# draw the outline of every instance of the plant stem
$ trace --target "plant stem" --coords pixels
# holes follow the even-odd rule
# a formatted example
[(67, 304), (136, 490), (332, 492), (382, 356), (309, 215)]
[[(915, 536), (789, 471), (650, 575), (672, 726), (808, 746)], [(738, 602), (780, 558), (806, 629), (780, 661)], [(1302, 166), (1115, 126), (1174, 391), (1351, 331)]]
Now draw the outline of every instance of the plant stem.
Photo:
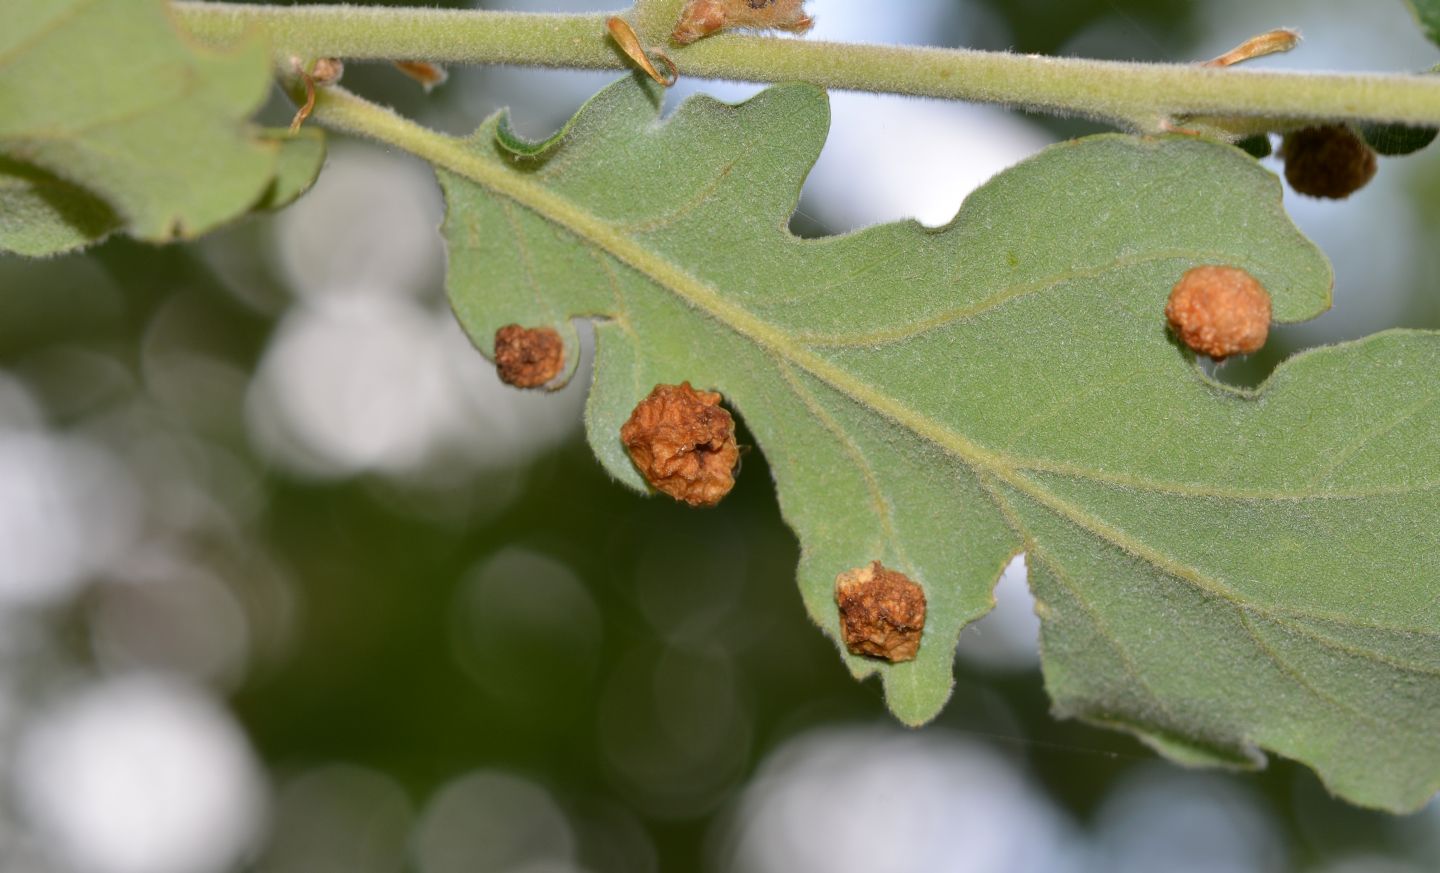
[[(1127, 63), (968, 50), (849, 44), (721, 34), (682, 48), (666, 47), (683, 76), (765, 82), (800, 80), (830, 88), (1008, 104), (1064, 115), (1088, 117), (1142, 130), (1162, 129), (1169, 119), (1187, 116), (1276, 119), (1279, 128), (1307, 119), (1398, 122), (1440, 127), (1440, 76), (1389, 74), (1325, 74), (1206, 68), (1198, 65)], [(350, 59), (419, 59), (442, 62), (624, 70), (630, 63), (607, 38), (604, 16), (339, 6), (275, 7), (241, 4), (179, 2), (174, 7), (182, 25), (203, 42), (224, 47), (257, 32), (268, 38), (278, 56), (329, 56)], [(679, 6), (678, 0), (644, 0), (634, 13), (645, 39), (659, 43), (666, 35), (656, 22)]]

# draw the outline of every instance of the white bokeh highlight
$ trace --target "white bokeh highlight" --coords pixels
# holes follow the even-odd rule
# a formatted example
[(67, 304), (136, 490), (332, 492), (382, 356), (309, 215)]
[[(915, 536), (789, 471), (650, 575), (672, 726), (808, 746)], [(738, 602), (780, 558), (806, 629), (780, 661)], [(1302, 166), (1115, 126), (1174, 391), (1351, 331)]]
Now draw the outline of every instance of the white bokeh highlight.
[(1025, 777), (989, 750), (936, 727), (919, 734), (888, 727), (821, 728), (795, 738), (771, 755), (747, 787), (723, 839), (722, 870), (738, 873), (1061, 873), (1080, 870), (1083, 857), (1069, 823)]
[(1039, 128), (998, 108), (934, 101), (906, 100), (888, 96), (834, 92), (831, 96), (832, 124), (829, 138), (807, 182), (804, 210), (837, 232), (879, 223), (913, 218), (930, 227), (949, 224), (966, 196), (996, 174), (1044, 148), (1051, 140)]
[(442, 340), (445, 328), (440, 316), (402, 299), (363, 295), (350, 299), (297, 307), (286, 316), (256, 375), (251, 421), (262, 447), (291, 467), (318, 474), (413, 469), (425, 461), (437, 442), (456, 437), (463, 424)]
[(49, 606), (64, 600), (121, 556), (138, 536), (144, 500), (126, 469), (104, 448), (82, 439), (47, 435), (41, 432), (0, 431), (0, 537), (0, 609)]
[(261, 829), (264, 789), (258, 766), (240, 729), (218, 703), (188, 686), (160, 678), (136, 675), (81, 688), (36, 717), (22, 736), (11, 779), (19, 807), (45, 848), (63, 868), (78, 873), (219, 873), (232, 869), (252, 848)]
[(577, 431), (588, 375), (586, 350), (566, 349), (581, 356), (576, 376), (557, 392), (522, 392), (499, 383), (493, 367), (471, 345), (437, 294), (444, 257), (437, 232), (441, 211), (433, 179), (413, 162), (372, 148), (358, 146), (334, 151), (318, 184), (276, 227), (280, 266), (301, 298), (285, 313), (256, 371), (246, 402), (249, 432), (261, 452), (283, 469), (320, 478), (372, 473), (402, 477), (421, 476), (440, 466), (451, 483), (464, 471), (513, 467), (551, 448)]
[(444, 252), (437, 230), (443, 215), (443, 204), (431, 170), (423, 162), (371, 147), (349, 145), (333, 149), (313, 189), (277, 217), (274, 233), (275, 249), (280, 267), (294, 289), (304, 297), (415, 296), (437, 287), (443, 274)]
[(1017, 555), (1006, 566), (994, 590), (996, 604), (992, 611), (962, 630), (957, 651), (960, 658), (984, 668), (996, 670), (1024, 670), (1036, 668), (1039, 662), (1038, 642), (1040, 633), (1040, 623), (1034, 609), (1035, 602), (1028, 586), (1028, 576), (1024, 555)]
[(1289, 869), (1287, 855), (1271, 813), (1256, 794), (1237, 780), (1214, 772), (1183, 771), (1166, 762), (1131, 769), (1106, 799), (1096, 819), (1094, 870), (1110, 873), (1148, 873), (1162, 869), (1169, 873), (1253, 873)]

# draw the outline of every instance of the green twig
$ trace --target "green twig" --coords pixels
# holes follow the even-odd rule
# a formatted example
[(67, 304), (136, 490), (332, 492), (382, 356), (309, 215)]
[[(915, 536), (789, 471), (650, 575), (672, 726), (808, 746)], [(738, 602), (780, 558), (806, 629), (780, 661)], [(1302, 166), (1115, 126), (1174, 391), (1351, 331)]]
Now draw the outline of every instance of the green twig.
[[(1440, 77), (1419, 75), (1304, 73), (1205, 68), (1198, 65), (1127, 63), (968, 50), (849, 44), (724, 34), (668, 51), (683, 76), (765, 82), (800, 80), (831, 88), (1015, 105), (1063, 115), (1088, 117), (1140, 130), (1162, 130), (1171, 119), (1188, 116), (1245, 119), (1277, 119), (1277, 127), (1291, 126), (1296, 118), (1396, 122), (1440, 126)], [(182, 25), (205, 43), (228, 46), (256, 32), (269, 39), (278, 56), (330, 56), (351, 59), (419, 59), (450, 63), (507, 64), (586, 69), (625, 69), (629, 63), (607, 38), (603, 16), (340, 6), (276, 7), (240, 4), (182, 2), (174, 5)], [(680, 5), (678, 0), (644, 0), (631, 14), (646, 40), (663, 39), (664, 27), (656, 24)]]

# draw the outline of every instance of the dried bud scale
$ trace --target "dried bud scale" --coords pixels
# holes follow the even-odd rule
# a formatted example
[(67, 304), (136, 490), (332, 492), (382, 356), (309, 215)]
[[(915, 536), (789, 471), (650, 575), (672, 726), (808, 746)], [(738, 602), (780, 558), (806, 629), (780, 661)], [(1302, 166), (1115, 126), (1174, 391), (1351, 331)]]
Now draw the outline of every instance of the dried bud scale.
[(533, 388), (542, 386), (561, 373), (564, 363), (564, 343), (557, 331), (548, 327), (528, 329), (515, 323), (497, 329), (494, 342), (494, 357), (499, 377), (503, 382), (519, 388)]
[(314, 63), (309, 74), (317, 86), (325, 87), (333, 85), (339, 82), (344, 72), (344, 65), (342, 61), (336, 58), (319, 58)]
[(840, 574), (835, 582), (835, 595), (840, 614), (842, 639), (850, 653), (897, 662), (913, 660), (917, 656), (926, 618), (926, 598), (922, 588), (903, 574), (887, 569), (877, 560), (868, 565)]
[(1344, 199), (1367, 184), (1377, 172), (1376, 152), (1354, 131), (1346, 125), (1325, 125), (1292, 132), (1285, 137), (1280, 153), (1285, 163), (1285, 175), (1292, 188), (1299, 193), (1319, 198)]
[(693, 506), (714, 506), (732, 489), (740, 452), (734, 436), (734, 422), (729, 412), (720, 406), (721, 395), (715, 392), (697, 391), (686, 381), (679, 385), (657, 385), (646, 399), (638, 403), (619, 435), (632, 460), (652, 487)]
[(437, 64), (426, 61), (410, 60), (399, 60), (393, 62), (395, 68), (423, 86), (426, 92), (447, 81), (448, 73), (445, 68)]
[(1248, 354), (1261, 348), (1266, 341), (1271, 315), (1271, 296), (1256, 279), (1243, 269), (1224, 266), (1200, 266), (1187, 271), (1172, 289), (1165, 311), (1168, 322), (1178, 337), (1192, 350), (1218, 360), (1237, 354)]
[(723, 29), (734, 28), (779, 29), (799, 33), (807, 32), (813, 25), (813, 19), (804, 12), (804, 0), (691, 0), (684, 8), (671, 37), (677, 45), (686, 45)]

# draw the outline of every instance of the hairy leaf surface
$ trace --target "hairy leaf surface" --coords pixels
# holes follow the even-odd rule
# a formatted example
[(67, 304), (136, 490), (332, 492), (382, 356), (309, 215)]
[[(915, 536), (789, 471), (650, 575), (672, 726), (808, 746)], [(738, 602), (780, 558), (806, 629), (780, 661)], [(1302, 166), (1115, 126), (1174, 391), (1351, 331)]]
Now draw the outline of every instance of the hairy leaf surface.
[(656, 382), (718, 389), (745, 420), (773, 467), (781, 508), (803, 546), (798, 579), (811, 617), (836, 638), (835, 575), (877, 559), (922, 583), (931, 609), (918, 660), (891, 666), (841, 653), (857, 677), (879, 672), (891, 710), (912, 725), (934, 717), (950, 692), (952, 655), (961, 629), (991, 608), (993, 582), (1011, 555), (1024, 550), (1041, 617), (1045, 679), (1059, 713), (1126, 728), (1183, 762), (1255, 764), (1263, 747), (1313, 765), (1333, 790), (1361, 803), (1397, 809), (1419, 806), (1440, 782), (1440, 460), (1440, 337), (1398, 331), (1296, 357), (1253, 394), (1215, 384), (1167, 333), (1162, 312), (1169, 289), (1191, 265), (1240, 265), (1272, 291), (1277, 321), (1308, 319), (1329, 306), (1329, 264), (1283, 214), (1279, 182), (1238, 149), (1192, 140), (1105, 136), (1054, 146), (975, 191), (950, 226), (932, 231), (910, 221), (814, 241), (793, 237), (786, 226), (829, 123), (825, 94), (804, 84), (775, 87), (738, 107), (695, 98), (660, 123), (657, 88), (628, 78), (599, 94), (557, 138), (523, 148), (496, 118), (433, 157), (442, 167), (453, 308), (482, 351), (502, 324), (554, 325), (574, 348), (573, 318), (598, 318), (596, 368), (586, 416), (590, 444), (615, 478), (644, 488), (617, 438), (620, 425)]
[[(262, 197), (275, 174), (280, 144), (257, 137), (245, 120), (256, 109), (271, 85), (266, 47), (252, 42), (232, 53), (220, 54), (191, 47), (173, 25), (165, 0), (8, 0), (0, 4), (0, 154), (44, 170), (103, 201), (136, 237), (157, 241), (198, 235), (248, 209)], [(91, 229), (81, 226), (73, 236), (85, 242)]]

